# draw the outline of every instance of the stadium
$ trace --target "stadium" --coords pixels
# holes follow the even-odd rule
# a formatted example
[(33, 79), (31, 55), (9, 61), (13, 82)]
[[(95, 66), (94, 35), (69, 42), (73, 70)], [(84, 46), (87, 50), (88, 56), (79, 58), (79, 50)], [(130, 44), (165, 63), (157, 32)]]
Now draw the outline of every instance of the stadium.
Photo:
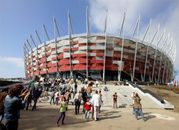
[[(153, 32), (154, 36), (150, 43), (146, 43), (144, 39), (147, 34), (149, 27), (146, 30), (143, 40), (139, 40), (134, 37), (125, 36), (122, 29), (120, 35), (108, 35), (105, 30), (104, 33), (90, 33), (89, 30), (88, 19), (87, 22), (86, 33), (82, 34), (72, 34), (70, 16), (69, 18), (68, 35), (61, 37), (57, 36), (59, 30), (55, 18), (54, 21), (54, 32), (56, 32), (54, 38), (50, 40), (47, 32), (45, 26), (43, 26), (48, 39), (48, 41), (42, 42), (36, 30), (36, 33), (40, 43), (42, 44), (36, 45), (31, 35), (31, 40), (35, 47), (33, 48), (28, 39), (24, 47), (24, 52), (25, 72), (27, 78), (31, 78), (37, 75), (43, 77), (47, 77), (80, 78), (88, 78), (96, 80), (111, 81), (118, 81), (125, 80), (142, 82), (165, 83), (169, 82), (173, 77), (173, 65), (175, 58), (176, 50), (173, 43), (169, 39), (168, 37), (164, 37), (164, 35), (160, 34), (161, 36), (157, 41), (156, 45), (152, 44), (153, 41), (158, 32), (159, 31)], [(138, 32), (139, 21), (136, 25), (134, 32)], [(124, 20), (123, 18), (121, 29), (123, 28)]]

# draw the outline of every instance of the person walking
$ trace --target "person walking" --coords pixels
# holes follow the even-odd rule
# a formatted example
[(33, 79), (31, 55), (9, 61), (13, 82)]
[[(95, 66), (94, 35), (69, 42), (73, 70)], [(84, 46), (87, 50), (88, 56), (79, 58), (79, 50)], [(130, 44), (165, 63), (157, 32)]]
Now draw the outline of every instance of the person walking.
[(95, 83), (96, 87), (97, 89), (99, 85), (99, 81), (97, 79)]
[(40, 96), (42, 92), (42, 90), (40, 88), (36, 87), (34, 89), (33, 87), (32, 94), (32, 99), (34, 103), (32, 107), (32, 111), (37, 109), (36, 108), (37, 101)]
[(50, 104), (53, 104), (51, 103), (55, 104), (55, 91), (53, 89), (52, 92), (50, 94)]
[(32, 96), (32, 90), (29, 88), (27, 93), (24, 98), (24, 99), (26, 102), (26, 110), (28, 110), (29, 106), (30, 104), (31, 106)]
[(75, 79), (74, 91), (75, 95), (77, 92), (77, 87), (78, 89), (77, 81)]
[(91, 97), (92, 90), (93, 82), (90, 82), (87, 87), (86, 89), (87, 95), (88, 98), (92, 98)]
[(84, 104), (85, 104), (87, 100), (87, 96), (86, 89), (85, 90), (83, 86), (81, 89), (82, 98), (83, 104), (83, 113), (85, 113)]
[(117, 100), (118, 96), (116, 92), (115, 92), (113, 96), (113, 108), (117, 108)]
[(65, 114), (67, 110), (67, 104), (65, 100), (65, 98), (63, 95), (61, 98), (61, 101), (59, 105), (60, 105), (59, 112), (60, 110), (60, 114), (59, 117), (57, 121), (57, 125), (60, 126), (59, 123), (60, 119), (61, 120), (61, 124), (64, 125), (64, 122), (66, 114)]
[(81, 92), (80, 91), (76, 93), (74, 97), (75, 107), (75, 115), (79, 114), (80, 107), (81, 103), (82, 95), (81, 97)]
[(99, 114), (101, 111), (101, 106), (103, 102), (101, 90), (99, 91), (100, 101), (101, 103), (99, 107)]
[(89, 99), (88, 98), (84, 105), (85, 115), (85, 120), (88, 120), (89, 118), (91, 107), (91, 103), (89, 101), (91, 100)]
[(23, 86), (19, 84), (18, 85), (11, 87), (9, 91), (7, 96), (5, 97), (4, 106), (4, 111), (5, 125), (7, 130), (17, 130), (18, 128), (18, 121), (20, 117), (20, 109), (24, 109), (25, 105), (25, 102), (20, 99), (19, 96), (20, 95), (22, 90), (23, 90)]
[(99, 95), (97, 90), (96, 90), (94, 95), (92, 97), (91, 102), (93, 106), (94, 110), (94, 119), (95, 121), (99, 120), (99, 107), (101, 104), (100, 95)]
[(139, 117), (140, 115), (144, 121), (145, 120), (144, 117), (143, 110), (142, 112), (142, 107), (141, 102), (140, 104), (141, 99), (138, 94), (137, 92), (133, 98), (134, 100), (133, 109), (134, 107), (135, 116), (138, 121)]
[(131, 95), (132, 101), (132, 105), (130, 106), (133, 106), (133, 113), (132, 111), (133, 115), (135, 115), (134, 106), (134, 98), (136, 94), (134, 91)]

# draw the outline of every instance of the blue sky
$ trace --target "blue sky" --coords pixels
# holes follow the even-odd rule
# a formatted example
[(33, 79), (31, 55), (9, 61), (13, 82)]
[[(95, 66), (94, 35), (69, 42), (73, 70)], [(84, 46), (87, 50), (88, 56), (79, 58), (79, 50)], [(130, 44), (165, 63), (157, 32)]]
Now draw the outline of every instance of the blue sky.
[(22, 76), (24, 75), (23, 64), (16, 65), (22, 60), (14, 59), (13, 61), (9, 60), (8, 61), (4, 58), (23, 58), (23, 50), (22, 48), (25, 41), (29, 36), (31, 34), (35, 36), (34, 30), (37, 29), (43, 41), (46, 40), (42, 31), (42, 24), (45, 24), (52, 39), (53, 35), (53, 24), (52, 20), (54, 16), (59, 24), (60, 31), (62, 35), (67, 34), (67, 11), (70, 10), (71, 16), (75, 27), (73, 32), (79, 33), (85, 31), (85, 9), (87, 5), (87, 2), (83, 0), (0, 0), (0, 57), (0, 77), (11, 77)]
[[(67, 34), (67, 12), (69, 9), (72, 17), (74, 33), (85, 33), (85, 14), (86, 6), (89, 6), (90, 12), (90, 17), (91, 27), (93, 31), (102, 31), (104, 26), (104, 21), (106, 9), (108, 11), (109, 18), (108, 23), (108, 33), (117, 33), (119, 29), (122, 17), (124, 10), (127, 14), (128, 22), (126, 22), (126, 30), (130, 30), (131, 25), (135, 23), (138, 16), (140, 14), (142, 19), (141, 22), (141, 32), (144, 31), (151, 17), (154, 25), (151, 29), (155, 29), (157, 24), (160, 23), (162, 27), (165, 27), (167, 31), (172, 33), (176, 43), (179, 40), (177, 36), (179, 34), (179, 30), (176, 26), (179, 21), (178, 13), (179, 9), (179, 4), (177, 0), (157, 0), (159, 1), (151, 0), (88, 0), (0, 0), (0, 77), (20, 77), (24, 76), (23, 57), (23, 44), (31, 33), (35, 38), (35, 29), (37, 29), (43, 41), (47, 40), (44, 35), (42, 29), (42, 25), (45, 24), (49, 33), (51, 38), (53, 38), (53, 24), (52, 20), (54, 16), (55, 17), (59, 25), (61, 35)], [(179, 67), (179, 63), (175, 62), (175, 68)]]

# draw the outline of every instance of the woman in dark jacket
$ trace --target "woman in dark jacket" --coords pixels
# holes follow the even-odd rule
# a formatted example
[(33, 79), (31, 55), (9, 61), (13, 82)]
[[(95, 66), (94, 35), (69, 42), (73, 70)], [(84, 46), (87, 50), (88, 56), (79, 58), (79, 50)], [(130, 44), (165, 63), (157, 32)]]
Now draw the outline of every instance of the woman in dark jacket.
[(18, 128), (18, 120), (20, 117), (20, 109), (23, 109), (25, 106), (25, 104), (19, 97), (20, 94), (23, 89), (23, 86), (18, 84), (19, 85), (14, 86), (11, 88), (10, 89), (7, 96), (6, 97), (4, 103), (4, 111), (5, 125), (7, 129), (8, 130), (17, 130)]

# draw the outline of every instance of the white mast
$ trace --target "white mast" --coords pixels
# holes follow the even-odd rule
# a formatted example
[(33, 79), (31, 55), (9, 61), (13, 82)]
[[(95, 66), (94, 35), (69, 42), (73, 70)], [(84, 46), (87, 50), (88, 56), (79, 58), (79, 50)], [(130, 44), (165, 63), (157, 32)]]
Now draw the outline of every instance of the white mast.
[(88, 65), (89, 67), (88, 60), (88, 41), (89, 43), (88, 38), (90, 34), (89, 20), (89, 16), (88, 7), (86, 7), (86, 78), (88, 79), (89, 74), (89, 70)]
[[(147, 46), (146, 58), (145, 59), (144, 73), (144, 82), (145, 80), (146, 74), (146, 70), (148, 59), (148, 58), (149, 45), (152, 45), (153, 41), (154, 41), (156, 36), (159, 31), (160, 25), (158, 25), (157, 31), (155, 33), (151, 41)], [(150, 22), (150, 24), (151, 24), (151, 23)]]
[[(132, 81), (131, 79), (132, 83), (134, 81), (135, 73), (136, 61), (137, 53), (138, 43), (138, 39), (136, 39), (135, 53), (134, 58), (133, 68)], [(133, 36), (133, 38), (136, 32), (137, 36), (139, 35), (139, 27), (140, 19), (140, 15), (139, 18), (138, 18), (136, 26), (134, 31)]]
[(34, 45), (36, 48), (36, 53), (37, 51), (36, 57), (36, 61), (38, 73), (38, 76), (40, 74), (39, 63), (38, 51), (38, 47), (33, 38), (31, 34), (30, 36), (31, 40)]
[[(118, 81), (121, 81), (121, 74), (123, 63), (122, 65), (123, 60), (124, 46), (124, 26), (126, 17), (126, 13), (124, 12), (123, 18), (121, 26), (120, 35), (122, 39), (122, 48), (121, 53), (120, 64), (120, 70), (118, 70)], [(119, 65), (117, 66), (119, 67)], [(118, 69), (119, 69), (119, 68), (118, 68)]]
[(68, 10), (68, 28), (69, 42), (69, 51), (70, 55), (69, 53), (70, 57), (69, 59), (70, 61), (69, 60), (70, 68), (70, 78), (73, 78), (73, 72), (72, 65), (72, 61), (71, 48), (72, 48), (71, 45), (71, 39), (72, 35), (71, 37), (72, 33), (72, 26), (70, 13)]
[(34, 71), (33, 62), (33, 50), (31, 44), (30, 45), (28, 38), (26, 41), (29, 46), (31, 50), (31, 65), (32, 77), (34, 75)]
[(155, 69), (156, 61), (157, 53), (158, 49), (157, 51), (158, 46), (162, 39), (165, 33), (165, 29), (164, 31), (157, 43), (157, 45), (155, 49), (154, 58), (154, 60), (152, 72), (152, 81), (153, 81)]
[(104, 53), (103, 66), (103, 83), (105, 80), (105, 75), (106, 61), (106, 54), (107, 40), (107, 19), (108, 11), (106, 12), (105, 23), (104, 32), (105, 38), (104, 49)]
[[(58, 26), (55, 18), (53, 18), (53, 24), (54, 34), (55, 48), (56, 60), (56, 64), (58, 75), (59, 73), (59, 67), (58, 62), (59, 62), (58, 58), (57, 45), (57, 37), (61, 37), (60, 36), (60, 34)], [(58, 34), (58, 36), (56, 35)], [(57, 34), (56, 33), (57, 31)]]

